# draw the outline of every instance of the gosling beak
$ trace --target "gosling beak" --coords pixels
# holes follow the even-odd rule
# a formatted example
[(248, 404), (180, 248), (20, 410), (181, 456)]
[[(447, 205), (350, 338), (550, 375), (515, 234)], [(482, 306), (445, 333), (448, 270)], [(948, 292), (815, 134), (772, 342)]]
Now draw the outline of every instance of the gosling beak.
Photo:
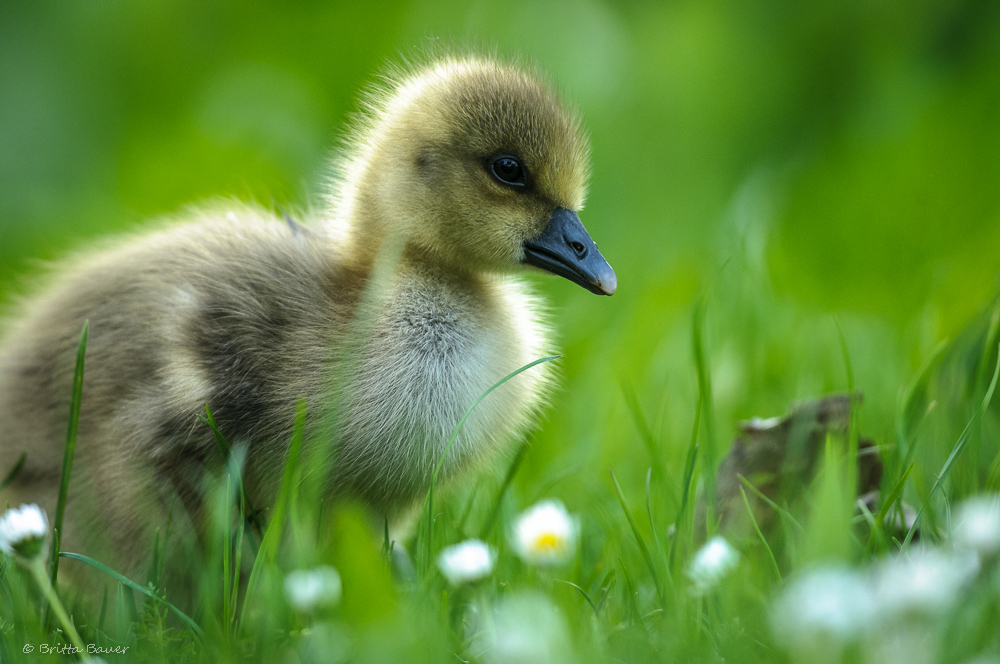
[(616, 292), (617, 280), (615, 272), (601, 254), (576, 213), (564, 208), (557, 208), (551, 215), (549, 222), (540, 235), (523, 243), (524, 262), (562, 276), (596, 294), (610, 296)]

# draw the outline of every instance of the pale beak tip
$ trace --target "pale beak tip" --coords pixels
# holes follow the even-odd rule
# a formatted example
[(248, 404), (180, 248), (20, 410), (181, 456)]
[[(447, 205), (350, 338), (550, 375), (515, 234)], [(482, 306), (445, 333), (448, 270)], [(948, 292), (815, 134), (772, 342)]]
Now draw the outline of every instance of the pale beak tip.
[(617, 277), (614, 271), (612, 270), (609, 275), (602, 276), (597, 285), (605, 295), (610, 296), (616, 292), (617, 288)]

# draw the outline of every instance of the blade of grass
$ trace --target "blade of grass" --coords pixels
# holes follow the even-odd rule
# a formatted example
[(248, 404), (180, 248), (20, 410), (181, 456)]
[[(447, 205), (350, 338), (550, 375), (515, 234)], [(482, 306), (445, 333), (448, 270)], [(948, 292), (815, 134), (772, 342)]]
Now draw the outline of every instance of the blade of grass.
[(161, 604), (176, 615), (199, 639), (203, 638), (204, 634), (200, 627), (188, 616), (171, 603), (151, 590), (136, 583), (100, 562), (82, 554), (67, 552), (60, 552), (59, 556), (65, 558), (79, 561), (96, 569), (116, 580), (121, 584), (141, 593), (152, 600)]
[(638, 398), (630, 384), (622, 381), (621, 388), (623, 396), (635, 422), (636, 426), (645, 445), (650, 458), (650, 462), (657, 473), (657, 477), (661, 478), (665, 477), (661, 456), (658, 450), (657, 442), (650, 429), (642, 411)]
[(101, 605), (97, 627), (99, 632), (103, 632), (107, 615), (108, 597), (108, 592), (107, 585), (104, 585)]
[(299, 455), (301, 450), (305, 426), (306, 406), (304, 400), (297, 403), (295, 422), (291, 441), (286, 456), (282, 479), (277, 498), (268, 527), (264, 534), (249, 576), (246, 593), (240, 614), (239, 623), (244, 626), (247, 608), (252, 605), (258, 591), (260, 576), (265, 565), (269, 566), (273, 565), (284, 530), (284, 525), (299, 471)]
[(611, 592), (617, 581), (616, 573), (616, 569), (612, 566), (604, 576), (599, 587), (599, 591), (596, 603), (598, 610), (601, 610), (605, 604)]
[(466, 501), (465, 507), (459, 519), (457, 529), (463, 538), (467, 538), (467, 533), (466, 528), (468, 520), (471, 515), (480, 491), (483, 486), (483, 482), (477, 482), (474, 485)]
[(154, 533), (153, 552), (148, 579), (153, 588), (159, 589), (162, 581), (162, 568), (164, 563), (165, 537), (161, 542), (161, 532), (158, 526)]
[(599, 612), (597, 607), (583, 588), (576, 584), (566, 580), (560, 579), (554, 579), (554, 581), (564, 584), (576, 589), (584, 598), (591, 607), (596, 617)]
[(248, 511), (247, 518), (257, 535), (256, 545), (259, 544), (263, 537), (264, 525), (260, 518), (260, 513), (256, 510), (246, 494), (242, 480), (242, 474), (240, 469), (233, 459), (232, 448), (228, 441), (221, 432), (208, 405), (205, 405), (206, 416), (198, 415), (202, 421), (209, 425), (213, 432), (214, 437), (225, 462), (230, 475), (235, 478), (241, 501), (247, 505)]
[(6, 476), (0, 482), (0, 491), (6, 489), (16, 478), (22, 469), (26, 460), (27, 452), (22, 452), (13, 466)]
[(554, 355), (541, 358), (533, 361), (512, 372), (495, 383), (489, 388), (469, 407), (453, 430), (442, 454), (435, 468), (431, 478), (431, 485), (435, 483), (448, 454), (453, 444), (468, 418), (474, 410), (489, 394), (512, 378), (533, 367), (540, 364), (558, 359), (563, 356), (559, 355)]
[(992, 310), (988, 327), (977, 366), (975, 379), (972, 386), (977, 389), (984, 383), (989, 370), (989, 360), (994, 348), (997, 348), (1000, 343), (1000, 302), (997, 302)]
[(232, 623), (227, 626), (231, 633), (235, 637), (237, 633), (238, 624), (236, 621), (236, 608), (238, 604), (240, 584), (240, 576), (242, 561), (242, 553), (245, 531), (246, 533), (246, 507), (241, 498), (240, 507), (240, 519), (237, 526), (236, 540), (234, 546), (234, 553), (232, 591), (230, 599), (231, 604), (231, 608), (229, 613), (232, 618)]
[(847, 487), (849, 496), (852, 503), (857, 493), (858, 481), (858, 454), (859, 442), (857, 422), (858, 399), (855, 390), (855, 384), (853, 366), (847, 341), (838, 319), (835, 316), (834, 321), (845, 366), (849, 403), (849, 408), (847, 464)]
[[(975, 379), (972, 385), (972, 389), (978, 391), (984, 383), (990, 364), (990, 355), (998, 346), (1000, 331), (1000, 302), (998, 302), (991, 313), (989, 325), (983, 345), (977, 366)], [(969, 446), (969, 475), (976, 481), (975, 489), (980, 491), (980, 459), (981, 433), (978, 427), (972, 433)]]
[(998, 452), (990, 466), (985, 486), (982, 488), (986, 491), (995, 492), (1000, 488), (1000, 452)]
[(781, 516), (797, 528), (800, 532), (804, 531), (804, 527), (785, 509), (776, 503), (762, 492), (755, 486), (744, 476), (738, 473), (737, 477), (744, 486), (749, 489), (759, 498), (764, 501)]
[(895, 427), (897, 439), (902, 455), (901, 468), (909, 466), (915, 454), (916, 447), (912, 440), (912, 434), (926, 413), (926, 407), (920, 407), (926, 399), (927, 388), (934, 369), (942, 358), (949, 345), (948, 341), (941, 341), (918, 372), (912, 383), (908, 387), (901, 407), (897, 412), (896, 423)]
[(702, 408), (702, 402), (699, 395), (688, 451), (685, 462), (685, 466), (680, 507), (674, 525), (674, 536), (671, 543), (669, 561), (671, 570), (675, 571), (674, 566), (677, 544), (681, 537), (685, 523), (693, 523), (693, 496), (695, 488), (695, 471), (699, 448), (697, 435), (700, 427), (700, 420)]
[(895, 485), (889, 495), (883, 500), (878, 513), (875, 519), (875, 524), (866, 547), (866, 552), (871, 552), (875, 538), (877, 534), (881, 534), (884, 529), (884, 521), (890, 511), (900, 497), (907, 481), (913, 469), (915, 464), (911, 462)]
[(621, 558), (619, 556), (618, 561), (624, 575), (626, 584), (626, 591), (628, 599), (627, 605), (629, 609), (629, 613), (632, 620), (641, 626), (648, 634), (648, 631), (642, 619), (642, 616), (637, 604), (636, 596), (636, 592), (629, 576), (626, 568)]
[(517, 453), (507, 472), (491, 508), (491, 510), (486, 520), (480, 533), (480, 539), (486, 540), (492, 529), (499, 515), (503, 499), (512, 483), (514, 478), (520, 467), (529, 446), (528, 443), (523, 443)]
[(223, 623), (227, 637), (234, 618), (230, 611), (231, 607), (230, 602), (232, 595), (232, 578), (231, 574), (232, 552), (231, 510), (232, 506), (232, 472), (226, 477), (225, 508), (226, 512), (223, 533), (222, 562), (223, 570)]
[(537, 365), (560, 358), (559, 354), (534, 360), (505, 376), (495, 383), (479, 396), (475, 401), (465, 412), (452, 431), (439, 460), (436, 465), (432, 474), (421, 517), (421, 530), (418, 534), (418, 539), (423, 542), (421, 561), (421, 567), (425, 572), (428, 567), (432, 548), (433, 530), (433, 494), (437, 479), (449, 452), (465, 423), (476, 407), (491, 393), (506, 382), (527, 370)]
[[(50, 582), (54, 592), (57, 587), (57, 581), (60, 543), (70, 480), (77, 439), (83, 386), (86, 350), (89, 333), (89, 321), (84, 321), (76, 356), (66, 440), (57, 501), (56, 513), (53, 528), (52, 556), (50, 562)], [(48, 623), (46, 610), (44, 624)]]
[(743, 487), (739, 487), (743, 501), (752, 524), (757, 534), (767, 553), (779, 583), (783, 580), (780, 570), (773, 552), (761, 530), (754, 515)]
[(709, 539), (715, 534), (716, 523), (715, 516), (715, 476), (716, 470), (714, 417), (710, 375), (704, 350), (703, 332), (705, 307), (703, 302), (699, 301), (696, 305), (692, 325), (692, 347), (698, 382), (699, 397), (705, 434), (705, 439), (701, 456), (704, 493), (706, 508), (706, 534)]
[(852, 519), (852, 524), (856, 524), (862, 521), (866, 522), (873, 531), (876, 529), (876, 518), (864, 502), (859, 500), (857, 503), (857, 508), (862, 513)]
[(115, 610), (115, 635), (118, 641), (125, 641), (132, 624), (132, 617), (125, 599), (125, 587), (120, 580), (116, 585)]
[(926, 508), (949, 475), (954, 463), (961, 455), (967, 445), (970, 434), (978, 424), (986, 410), (992, 398), (1000, 371), (1000, 354), (993, 373), (992, 379), (979, 407), (962, 432), (934, 483), (929, 494), (917, 514), (902, 544), (900, 553), (905, 552), (918, 526), (920, 519)]
[(653, 579), (662, 608), (666, 607), (665, 599), (659, 578), (655, 568), (655, 565), (645, 542), (638, 529), (637, 524), (628, 507), (627, 502), (619, 483), (613, 471), (608, 469), (616, 489), (621, 506), (624, 512), (637, 543)]
[(334, 474), (338, 450), (342, 442), (341, 414), (346, 414), (352, 406), (349, 396), (357, 393), (356, 382), (364, 373), (364, 365), (368, 356), (367, 347), (373, 338), (376, 325), (408, 243), (408, 232), (392, 234), (382, 243), (345, 334), (337, 343), (329, 343), (326, 350), (325, 397), (316, 406), (305, 447), (303, 485), (301, 490), (308, 500), (321, 504), (324, 492)]
[[(669, 565), (667, 565), (666, 552), (658, 537), (654, 519), (653, 519), (651, 503), (651, 493), (652, 467), (647, 469), (646, 484), (646, 492), (645, 496), (647, 512), (647, 515), (657, 552), (662, 558), (669, 578), (670, 572)], [(669, 582), (673, 580), (668, 578)]]

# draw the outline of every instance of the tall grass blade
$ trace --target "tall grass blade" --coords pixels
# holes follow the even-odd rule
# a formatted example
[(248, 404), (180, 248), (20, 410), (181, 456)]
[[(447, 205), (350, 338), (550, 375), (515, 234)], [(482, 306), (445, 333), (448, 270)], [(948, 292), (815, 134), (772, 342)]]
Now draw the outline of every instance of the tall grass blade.
[(84, 321), (76, 356), (66, 440), (58, 494), (56, 512), (53, 528), (53, 540), (50, 573), (50, 581), (54, 591), (57, 587), (57, 580), (60, 543), (70, 480), (77, 439), (83, 387), (86, 350), (89, 332), (89, 321)]
[(0, 481), (0, 491), (5, 489), (16, 479), (23, 467), (27, 456), (27, 452), (22, 452), (13, 466), (6, 476)]
[(990, 384), (979, 407), (962, 432), (934, 483), (929, 494), (917, 514), (901, 546), (901, 553), (906, 550), (915, 532), (926, 507), (930, 503), (949, 475), (955, 463), (966, 447), (971, 432), (975, 429), (985, 412), (992, 398), (1000, 371), (1000, 353), (998, 358)]
[(618, 561), (623, 573), (625, 580), (626, 586), (625, 590), (627, 594), (629, 612), (631, 620), (645, 629), (645, 625), (642, 619), (642, 616), (637, 603), (636, 592), (630, 578), (624, 563), (619, 556)]
[(576, 584), (566, 580), (560, 579), (555, 579), (556, 582), (564, 584), (576, 589), (581, 594), (592, 609), (596, 617), (599, 613), (598, 608), (583, 588)]
[(858, 481), (858, 456), (859, 440), (857, 423), (858, 399), (855, 390), (854, 372), (849, 349), (845, 335), (839, 322), (835, 317), (834, 319), (846, 373), (849, 403), (848, 446), (846, 463), (847, 467), (847, 488), (849, 497), (852, 502), (857, 493)]
[(785, 520), (796, 527), (800, 532), (804, 531), (804, 527), (792, 515), (789, 511), (779, 505), (761, 491), (744, 476), (741, 473), (736, 476), (743, 485), (772, 508), (778, 514)]
[(225, 507), (226, 513), (223, 534), (222, 561), (223, 571), (223, 623), (227, 633), (234, 619), (233, 615), (230, 611), (230, 600), (232, 596), (232, 577), (231, 573), (232, 551), (231, 511), (232, 503), (231, 497), (232, 483), (232, 474), (228, 474), (226, 480)]
[[(652, 512), (651, 497), (652, 474), (653, 470), (650, 466), (647, 470), (645, 490), (645, 498), (647, 515), (657, 552), (659, 555), (664, 557), (664, 562), (667, 562), (665, 556), (666, 552), (661, 543), (658, 536), (656, 527)], [(669, 566), (666, 566), (667, 574), (670, 574)]]
[(387, 296), (391, 288), (408, 242), (408, 232), (392, 234), (382, 243), (346, 331), (336, 342), (328, 344), (326, 362), (328, 369), (324, 380), (326, 397), (313, 415), (306, 455), (305, 474), (302, 487), (304, 494), (312, 499), (319, 500), (334, 472), (335, 460), (341, 441), (341, 414), (349, 412), (351, 405), (349, 395), (357, 393), (356, 382), (363, 373), (365, 360), (368, 356), (366, 348), (372, 338)]
[[(991, 313), (989, 325), (977, 365), (975, 378), (970, 390), (978, 391), (984, 383), (990, 364), (990, 357), (1000, 342), (1000, 301), (994, 307)], [(975, 484), (974, 488), (978, 490), (980, 481), (981, 432), (978, 426), (972, 433), (969, 444), (970, 450), (968, 456), (970, 477), (974, 479)]]
[(480, 533), (480, 539), (485, 540), (490, 533), (499, 515), (503, 500), (517, 473), (528, 449), (529, 445), (526, 441), (520, 447), (506, 474), (489, 513)]
[(715, 514), (715, 472), (716, 474), (714, 415), (710, 375), (704, 350), (704, 318), (705, 308), (703, 302), (697, 302), (695, 309), (692, 326), (692, 347), (697, 376), (702, 419), (705, 430), (705, 439), (701, 454), (706, 510), (706, 534), (709, 539), (715, 534), (716, 523)]
[(782, 582), (782, 576), (774, 554), (760, 528), (747, 498), (744, 488), (739, 486), (741, 496), (754, 529), (757, 534), (767, 553), (778, 581)]
[(929, 382), (934, 370), (939, 363), (949, 345), (947, 341), (942, 341), (935, 348), (931, 355), (924, 363), (912, 382), (908, 387), (901, 407), (897, 412), (895, 427), (897, 440), (902, 457), (899, 468), (905, 468), (912, 462), (916, 451), (916, 445), (912, 439), (913, 433), (926, 413), (927, 390)]
[(257, 535), (256, 545), (263, 539), (264, 526), (260, 513), (254, 507), (244, 488), (241, 469), (235, 462), (233, 458), (232, 448), (228, 441), (221, 432), (208, 405), (205, 408), (206, 415), (198, 417), (211, 428), (219, 450), (223, 457), (230, 476), (235, 478), (241, 502), (245, 503), (248, 511), (245, 516), (249, 524)]
[[(467, 532), (466, 527), (470, 516), (475, 506), (480, 490), (483, 486), (483, 483), (477, 481), (474, 485), (466, 501), (465, 507), (459, 520), (457, 530), (461, 533), (463, 538), (467, 538)], [(517, 454), (521, 455), (520, 448)], [(515, 462), (517, 461), (515, 456)]]
[(595, 604), (600, 611), (606, 603), (611, 592), (617, 582), (616, 568), (611, 566), (600, 582), (598, 594)]
[(246, 507), (241, 498), (240, 507), (240, 518), (236, 527), (236, 539), (233, 545), (233, 555), (231, 593), (228, 598), (230, 605), (229, 610), (230, 622), (227, 626), (233, 636), (237, 634), (236, 608), (238, 604), (240, 584), (240, 578), (244, 537), (246, 530)]
[(655, 565), (647, 546), (638, 529), (637, 523), (632, 515), (619, 483), (613, 471), (609, 470), (610, 474), (616, 489), (620, 503), (641, 553), (648, 567), (654, 582), (661, 605), (665, 609), (666, 603), (659, 577), (656, 571)]
[(165, 537), (161, 538), (161, 532), (158, 526), (154, 533), (154, 539), (152, 557), (148, 579), (149, 584), (154, 588), (159, 589), (162, 583), (165, 552)]
[(260, 576), (265, 565), (273, 566), (284, 530), (284, 526), (293, 492), (296, 488), (296, 482), (299, 475), (299, 459), (304, 433), (306, 413), (306, 403), (300, 400), (297, 405), (295, 423), (291, 440), (286, 456), (282, 479), (275, 505), (272, 511), (270, 522), (264, 534), (247, 583), (247, 589), (240, 615), (239, 624), (245, 624), (245, 614), (259, 590)]
[(866, 552), (871, 552), (875, 537), (882, 534), (884, 527), (884, 521), (904, 490), (907, 481), (916, 464), (910, 463), (887, 497), (883, 500), (878, 513), (875, 517), (875, 524), (867, 545), (866, 546)]
[(994, 307), (991, 313), (990, 320), (977, 368), (973, 388), (978, 389), (984, 383), (989, 370), (989, 362), (990, 356), (995, 348), (1000, 344), (1000, 301)]
[(986, 483), (984, 487), (985, 490), (995, 492), (1000, 490), (1000, 452), (999, 450), (991, 464), (988, 473)]
[(161, 604), (176, 615), (195, 634), (200, 638), (204, 637), (203, 631), (191, 618), (171, 603), (151, 590), (136, 583), (100, 562), (82, 554), (67, 552), (60, 552), (59, 556), (81, 562), (104, 573), (117, 581), (121, 584), (139, 592), (150, 599)]
[(699, 450), (698, 437), (702, 408), (702, 401), (699, 396), (691, 437), (686, 457), (680, 506), (674, 525), (674, 536), (671, 543), (669, 559), (670, 567), (673, 571), (677, 547), (679, 541), (684, 530), (684, 524), (693, 523), (693, 512), (696, 471), (696, 464)]
[(116, 637), (120, 642), (125, 640), (131, 627), (134, 616), (129, 610), (128, 606), (125, 599), (125, 592), (123, 583), (120, 580), (116, 585), (115, 610), (115, 627)]
[(493, 391), (511, 379), (534, 366), (560, 358), (562, 355), (552, 355), (535, 360), (521, 367), (502, 378), (486, 390), (476, 400), (465, 412), (452, 431), (432, 474), (422, 513), (421, 524), (421, 532), (417, 535), (423, 544), (421, 557), (422, 569), (426, 570), (429, 563), (432, 548), (433, 528), (433, 495), (436, 481), (449, 452), (465, 423), (477, 406)]
[(435, 483), (449, 452), (465, 423), (474, 410), (489, 394), (512, 378), (533, 367), (540, 364), (558, 359), (563, 356), (559, 355), (554, 355), (541, 358), (533, 361), (512, 372), (495, 383), (481, 395), (477, 399), (466, 411), (458, 423), (453, 430), (431, 477), (431, 485)]
[(650, 458), (650, 462), (655, 470), (659, 479), (665, 477), (661, 456), (659, 452), (657, 442), (648, 425), (641, 408), (638, 397), (630, 384), (623, 382), (621, 386), (623, 396), (635, 422), (636, 426), (645, 445)]
[(108, 590), (107, 585), (104, 585), (101, 605), (97, 627), (98, 631), (100, 632), (104, 631), (107, 614), (108, 600)]

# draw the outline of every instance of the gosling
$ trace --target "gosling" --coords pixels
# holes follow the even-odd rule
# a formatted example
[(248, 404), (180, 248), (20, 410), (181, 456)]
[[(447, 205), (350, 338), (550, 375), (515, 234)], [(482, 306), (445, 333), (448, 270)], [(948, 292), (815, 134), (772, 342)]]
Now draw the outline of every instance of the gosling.
[[(80, 422), (62, 549), (110, 541), (112, 558), (131, 562), (151, 550), (152, 526), (161, 526), (168, 506), (180, 504), (193, 521), (204, 518), (203, 476), (221, 457), (211, 430), (199, 417), (209, 405), (220, 430), (229, 440), (246, 445), (245, 482), (262, 504), (273, 498), (300, 399), (305, 401), (313, 432), (334, 403), (330, 437), (338, 445), (324, 495), (355, 497), (392, 521), (423, 495), (454, 427), (474, 401), (501, 378), (552, 351), (541, 303), (515, 274), (536, 267), (564, 277), (597, 294), (613, 295), (617, 277), (579, 220), (588, 174), (588, 146), (578, 119), (536, 75), (508, 63), (477, 57), (448, 57), (386, 77), (389, 82), (371, 94), (343, 149), (326, 207), (294, 221), (253, 206), (225, 202), (188, 213), (152, 232), (116, 242), (67, 262), (11, 317), (0, 346), (0, 474), (5, 474), (25, 451), (26, 460), (3, 502), (37, 502), (53, 514), (61, 469), (76, 345), (85, 320), (90, 330)], [(493, 458), (533, 425), (551, 382), (549, 365), (538, 365), (498, 388), (474, 410), (443, 460), (442, 480)]]

